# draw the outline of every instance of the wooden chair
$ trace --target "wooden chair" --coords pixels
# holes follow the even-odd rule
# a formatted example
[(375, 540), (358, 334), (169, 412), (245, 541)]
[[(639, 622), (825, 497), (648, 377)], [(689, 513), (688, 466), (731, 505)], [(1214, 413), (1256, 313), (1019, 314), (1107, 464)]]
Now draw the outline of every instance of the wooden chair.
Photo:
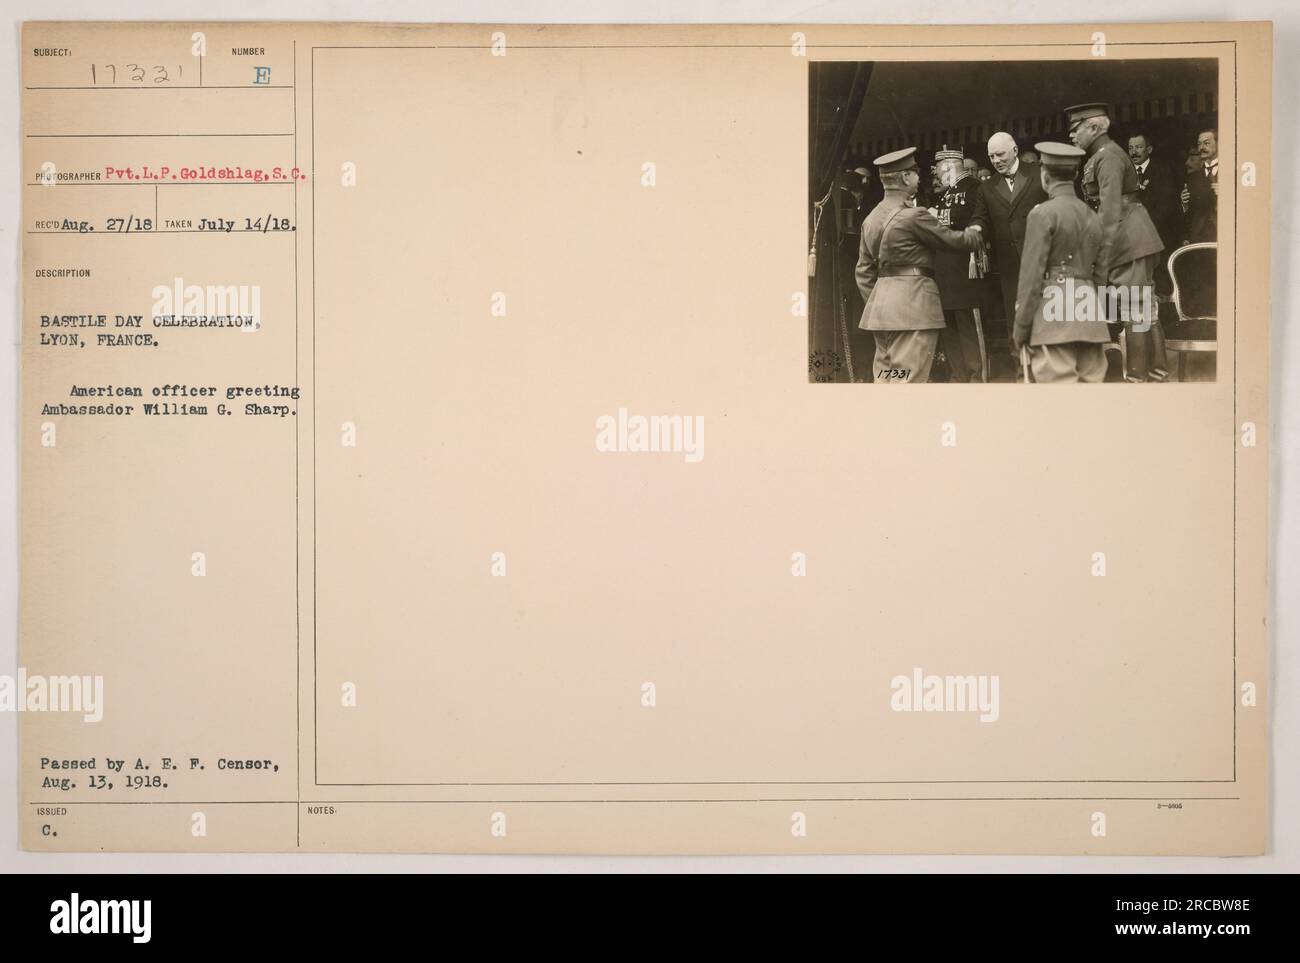
[(1184, 381), (1186, 352), (1217, 352), (1217, 242), (1199, 242), (1185, 245), (1171, 252), (1167, 264), (1168, 272), (1173, 283), (1172, 300), (1178, 316), (1177, 321), (1166, 328), (1166, 350), (1178, 353), (1177, 379)]

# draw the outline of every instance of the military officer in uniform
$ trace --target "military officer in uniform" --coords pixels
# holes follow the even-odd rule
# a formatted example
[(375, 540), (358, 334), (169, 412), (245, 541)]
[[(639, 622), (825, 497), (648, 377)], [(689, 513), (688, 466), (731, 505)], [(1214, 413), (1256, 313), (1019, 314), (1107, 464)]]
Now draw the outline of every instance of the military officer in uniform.
[[(1100, 300), (1115, 311), (1112, 321), (1124, 324), (1127, 339), (1128, 363), (1127, 381), (1164, 381), (1168, 376), (1162, 330), (1157, 316), (1154, 289), (1156, 263), (1164, 245), (1140, 197), (1137, 172), (1124, 149), (1109, 138), (1110, 119), (1107, 104), (1089, 103), (1067, 108), (1071, 141), (1089, 155), (1082, 173), (1083, 198), (1100, 214), (1102, 235), (1094, 275)], [(1109, 288), (1102, 297), (1103, 286)]]
[(1095, 297), (1096, 262), (1102, 238), (1101, 219), (1075, 193), (1074, 182), (1085, 151), (1067, 144), (1043, 142), (1034, 145), (1041, 159), (1041, 182), (1048, 199), (1035, 206), (1028, 215), (1018, 283), (1013, 338), (1016, 351), (1027, 351), (1034, 380), (1040, 383), (1098, 383), (1104, 380), (1107, 367), (1104, 348), (1110, 337)]
[(871, 332), (875, 341), (874, 375), (877, 382), (927, 382), (940, 332), (945, 326), (939, 294), (934, 278), (934, 255), (936, 251), (975, 251), (981, 247), (980, 233), (969, 228), (963, 233), (944, 228), (928, 210), (915, 205), (920, 178), (913, 146), (874, 159), (886, 195), (863, 222), (855, 279), (866, 304), (858, 327)]
[[(984, 282), (972, 277), (970, 253), (941, 251), (934, 254), (935, 280), (938, 287), (946, 325), (941, 341), (949, 366), (951, 380), (959, 383), (985, 381), (985, 350), (982, 337), (980, 312), (984, 305)], [(946, 145), (935, 153), (935, 172), (942, 191), (933, 211), (940, 224), (951, 229), (961, 231), (969, 225), (975, 211), (979, 182), (973, 172), (966, 169), (962, 150), (949, 150)]]

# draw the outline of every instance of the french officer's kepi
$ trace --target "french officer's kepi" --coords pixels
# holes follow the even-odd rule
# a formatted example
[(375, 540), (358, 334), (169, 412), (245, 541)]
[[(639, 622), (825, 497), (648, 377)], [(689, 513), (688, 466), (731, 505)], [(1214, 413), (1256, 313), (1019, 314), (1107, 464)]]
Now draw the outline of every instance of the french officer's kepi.
[(936, 163), (947, 160), (955, 160), (960, 161), (964, 160), (964, 153), (960, 148), (956, 149), (949, 148), (945, 143), (942, 149), (935, 152), (934, 158)]
[(1039, 142), (1034, 145), (1043, 166), (1053, 169), (1060, 169), (1073, 170), (1077, 168), (1085, 155), (1085, 151), (1073, 145), (1056, 142)]
[(1109, 115), (1109, 105), (1101, 102), (1096, 102), (1077, 105), (1065, 108), (1065, 112), (1071, 125), (1093, 117)]
[(873, 162), (882, 174), (902, 171), (915, 168), (917, 164), (914, 156), (916, 152), (916, 147), (908, 147), (875, 158)]

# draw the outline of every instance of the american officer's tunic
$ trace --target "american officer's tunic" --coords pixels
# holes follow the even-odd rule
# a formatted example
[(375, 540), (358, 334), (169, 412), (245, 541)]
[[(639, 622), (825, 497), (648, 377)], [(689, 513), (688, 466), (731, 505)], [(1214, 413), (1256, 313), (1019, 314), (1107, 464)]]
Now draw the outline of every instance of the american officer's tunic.
[(1020, 270), (1013, 337), (1017, 345), (1028, 345), (1033, 376), (1037, 382), (1101, 382), (1106, 374), (1105, 345), (1110, 337), (1095, 300), (1096, 262), (1102, 238), (1101, 219), (1075, 195), (1071, 182), (1059, 181), (1050, 186), (1048, 199), (1035, 207), (1028, 216)]
[(1091, 155), (1083, 166), (1082, 185), (1085, 198), (1100, 215), (1102, 236), (1097, 258), (1095, 280), (1098, 284), (1115, 283), (1142, 283), (1138, 281), (1119, 281), (1116, 277), (1130, 277), (1136, 262), (1162, 252), (1164, 245), (1139, 194), (1137, 172), (1125, 151), (1105, 134), (1100, 134), (1091, 146)]
[(1157, 261), (1164, 245), (1139, 193), (1137, 172), (1124, 150), (1103, 133), (1098, 135), (1089, 147), (1090, 155), (1084, 167), (1082, 181), (1083, 196), (1100, 213), (1102, 236), (1093, 278), (1099, 286), (1110, 285), (1124, 296), (1116, 300), (1113, 321), (1125, 322), (1129, 349), (1129, 377), (1134, 380), (1161, 379), (1166, 375), (1163, 333), (1160, 329), (1154, 299), (1154, 279)]
[(904, 191), (890, 190), (863, 223), (855, 278), (866, 304), (858, 327), (873, 332), (876, 340), (875, 372), (877, 381), (927, 381), (939, 334), (945, 325), (938, 288), (934, 279), (934, 251), (972, 251), (975, 245), (961, 233), (944, 228), (928, 210), (911, 206)]

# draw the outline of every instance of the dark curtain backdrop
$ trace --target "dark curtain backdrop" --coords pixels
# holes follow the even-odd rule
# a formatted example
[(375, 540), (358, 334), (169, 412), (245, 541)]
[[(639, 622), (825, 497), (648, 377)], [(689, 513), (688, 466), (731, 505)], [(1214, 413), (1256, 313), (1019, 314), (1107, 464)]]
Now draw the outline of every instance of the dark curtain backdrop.
[(843, 192), (834, 188), (840, 181), (873, 67), (873, 63), (810, 63), (809, 102), (809, 232), (814, 228), (814, 204), (829, 194), (816, 236), (810, 248), (816, 255), (816, 274), (809, 279), (809, 351), (810, 379), (820, 381), (850, 381), (850, 363), (860, 380), (868, 359), (853, 356), (852, 345), (845, 340), (849, 326), (856, 326), (858, 317), (848, 317), (852, 307), (846, 283), (851, 287), (851, 279), (844, 277), (846, 260), (841, 249), (841, 219), (838, 208)]

